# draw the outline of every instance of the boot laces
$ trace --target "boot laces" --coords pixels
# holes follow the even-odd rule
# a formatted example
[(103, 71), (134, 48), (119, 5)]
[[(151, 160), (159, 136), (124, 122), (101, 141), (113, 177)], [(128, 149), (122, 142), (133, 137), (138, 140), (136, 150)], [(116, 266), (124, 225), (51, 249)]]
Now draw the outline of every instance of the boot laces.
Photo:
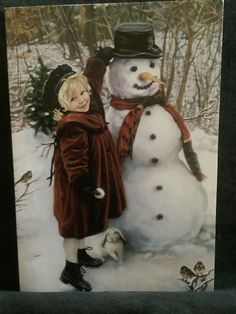
[(83, 278), (86, 273), (86, 271), (84, 267), (79, 265), (78, 265), (76, 270), (80, 277)]
[(82, 277), (83, 276), (86, 274), (86, 271), (84, 267), (82, 266), (79, 267)]

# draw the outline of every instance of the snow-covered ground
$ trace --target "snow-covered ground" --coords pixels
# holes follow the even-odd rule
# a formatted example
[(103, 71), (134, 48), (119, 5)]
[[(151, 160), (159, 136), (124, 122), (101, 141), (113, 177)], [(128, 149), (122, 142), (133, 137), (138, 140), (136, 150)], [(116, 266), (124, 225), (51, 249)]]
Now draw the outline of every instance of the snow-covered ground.
[[(31, 128), (27, 127), (21, 131), (13, 134), (14, 165), (16, 182), (28, 169), (32, 171), (33, 177), (26, 196), (21, 201), (17, 201), (17, 224), (20, 280), (21, 291), (64, 291), (73, 290), (71, 286), (67, 286), (60, 282), (59, 277), (65, 262), (64, 253), (62, 244), (63, 240), (58, 233), (57, 224), (52, 212), (52, 187), (49, 187), (49, 181), (45, 178), (49, 177), (52, 149), (47, 157), (41, 157), (43, 146), (39, 147), (41, 143), (46, 143), (52, 141), (48, 137), (41, 135), (34, 136), (34, 132)], [(179, 280), (180, 276), (179, 271), (182, 264), (192, 268), (197, 261), (202, 260), (206, 266), (207, 270), (214, 268), (214, 240), (216, 196), (217, 152), (217, 137), (208, 135), (199, 129), (195, 129), (192, 133), (194, 147), (198, 153), (202, 168), (207, 178), (204, 184), (208, 195), (209, 203), (205, 226), (201, 237), (190, 242), (176, 245), (165, 251), (140, 253), (133, 252), (125, 248), (124, 263), (120, 265), (109, 258), (99, 269), (88, 269), (85, 278), (93, 285), (93, 291), (185, 291), (185, 284)], [(25, 192), (25, 183), (18, 183), (16, 187), (16, 200)], [(213, 289), (213, 283), (211, 282), (208, 289)]]

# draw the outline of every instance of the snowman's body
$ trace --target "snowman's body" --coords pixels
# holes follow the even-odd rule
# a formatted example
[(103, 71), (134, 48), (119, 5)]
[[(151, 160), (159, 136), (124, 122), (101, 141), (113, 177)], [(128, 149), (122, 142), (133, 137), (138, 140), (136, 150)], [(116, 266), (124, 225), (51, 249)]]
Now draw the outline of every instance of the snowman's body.
[[(192, 174), (188, 168), (179, 157), (179, 153), (182, 147), (181, 132), (171, 114), (157, 104), (145, 108), (142, 115), (133, 145), (132, 161), (129, 157), (123, 163), (123, 176), (127, 199), (127, 208), (121, 217), (112, 223), (124, 231), (128, 239), (129, 244), (134, 248), (140, 250), (152, 250), (161, 249), (166, 246), (193, 238), (197, 235), (204, 221), (207, 204), (207, 196), (201, 184)], [(147, 71), (157, 74), (157, 67), (149, 68), (153, 60), (140, 59), (128, 60), (118, 59), (111, 65), (107, 75), (108, 85), (113, 95), (126, 99), (152, 95), (159, 89), (158, 84), (153, 84), (149, 88), (134, 90), (133, 86), (147, 86), (150, 82), (135, 82), (133, 70), (129, 78), (129, 69), (137, 65), (138, 69), (134, 72)], [(129, 111), (125, 110), (120, 111), (110, 107), (107, 113), (107, 119), (111, 131), (115, 139), (117, 139), (123, 120)], [(130, 79), (133, 82), (129, 85)]]

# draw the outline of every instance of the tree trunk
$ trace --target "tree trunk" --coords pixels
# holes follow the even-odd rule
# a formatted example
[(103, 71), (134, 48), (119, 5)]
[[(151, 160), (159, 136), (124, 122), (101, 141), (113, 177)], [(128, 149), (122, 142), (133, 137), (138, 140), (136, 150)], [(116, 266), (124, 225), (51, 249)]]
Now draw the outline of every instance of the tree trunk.
[(84, 31), (85, 45), (87, 46), (89, 51), (89, 55), (94, 55), (95, 52), (97, 48), (96, 29), (95, 22), (94, 17), (95, 19), (95, 10), (93, 5), (90, 5), (86, 7), (86, 19), (87, 21), (84, 26)]
[(61, 41), (67, 45), (69, 53), (69, 57), (70, 59), (74, 59), (79, 58), (81, 65), (83, 65), (82, 51), (79, 44), (79, 37), (75, 29), (73, 29), (71, 25), (72, 23), (75, 8), (73, 7), (58, 7), (59, 14), (60, 20), (62, 25), (58, 26), (62, 29), (62, 34)]
[(177, 29), (176, 36), (175, 38), (174, 36), (174, 50), (172, 58), (171, 67), (170, 76), (168, 80), (168, 85), (166, 93), (166, 98), (168, 102), (169, 97), (170, 97), (173, 86), (175, 75), (175, 70), (176, 56), (179, 48), (178, 44), (177, 35), (178, 30)]
[(183, 74), (180, 86), (179, 93), (177, 99), (177, 107), (180, 112), (182, 107), (183, 99), (185, 92), (188, 75), (191, 63), (192, 48), (193, 42), (193, 34), (190, 24), (189, 26), (189, 22), (187, 22), (188, 34), (188, 39), (186, 51), (184, 59), (184, 65)]
[[(160, 78), (163, 82), (164, 76), (164, 67), (165, 63), (166, 47), (167, 37), (168, 31), (168, 27), (166, 27), (164, 31), (164, 35), (163, 37), (164, 41), (162, 50), (163, 56), (161, 61)], [(161, 92), (162, 92), (164, 96), (165, 94), (165, 92), (164, 85), (160, 85)]]

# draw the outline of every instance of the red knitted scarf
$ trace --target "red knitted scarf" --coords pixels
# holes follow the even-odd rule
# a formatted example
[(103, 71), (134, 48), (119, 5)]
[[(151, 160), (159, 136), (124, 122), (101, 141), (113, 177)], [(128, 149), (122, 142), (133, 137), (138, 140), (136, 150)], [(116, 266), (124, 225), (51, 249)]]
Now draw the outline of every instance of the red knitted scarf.
[(155, 105), (161, 105), (164, 109), (170, 113), (179, 127), (181, 132), (183, 142), (187, 142), (190, 138), (190, 132), (187, 126), (179, 112), (171, 105), (167, 104), (163, 96), (159, 90), (155, 95), (148, 97), (129, 99), (123, 99), (113, 96), (112, 95), (111, 102), (111, 106), (118, 110), (129, 110), (129, 112), (124, 119), (122, 124), (120, 130), (117, 142), (117, 150), (120, 161), (121, 160), (128, 156), (132, 159), (133, 144), (134, 142), (139, 123), (145, 107)]

